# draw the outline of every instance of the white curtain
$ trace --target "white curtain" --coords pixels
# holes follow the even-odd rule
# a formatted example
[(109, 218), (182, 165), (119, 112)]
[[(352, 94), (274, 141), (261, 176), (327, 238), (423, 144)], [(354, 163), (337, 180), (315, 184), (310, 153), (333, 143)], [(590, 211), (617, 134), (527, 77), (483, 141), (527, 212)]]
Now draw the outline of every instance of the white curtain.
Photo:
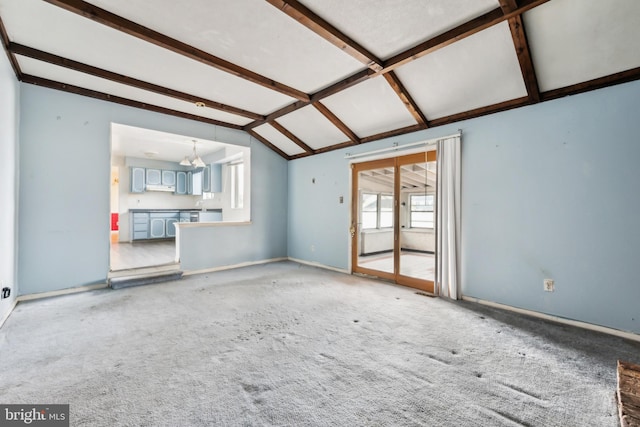
[(436, 256), (437, 262), (435, 290), (439, 295), (453, 299), (458, 299), (461, 295), (459, 287), (460, 283), (460, 233), (461, 215), (460, 211), (461, 205), (461, 140), (459, 135), (437, 141), (437, 224), (438, 228), (436, 244)]

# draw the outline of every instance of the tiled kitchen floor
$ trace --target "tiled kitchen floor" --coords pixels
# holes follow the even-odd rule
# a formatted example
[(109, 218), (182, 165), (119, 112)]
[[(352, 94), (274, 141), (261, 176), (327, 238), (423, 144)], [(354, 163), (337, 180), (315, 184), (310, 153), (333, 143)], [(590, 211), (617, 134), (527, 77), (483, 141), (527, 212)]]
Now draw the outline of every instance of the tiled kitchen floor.
[(111, 255), (110, 267), (111, 271), (115, 271), (153, 266), (164, 265), (176, 262), (175, 240), (164, 240), (162, 241), (137, 242), (133, 243), (119, 242), (111, 243), (110, 257)]

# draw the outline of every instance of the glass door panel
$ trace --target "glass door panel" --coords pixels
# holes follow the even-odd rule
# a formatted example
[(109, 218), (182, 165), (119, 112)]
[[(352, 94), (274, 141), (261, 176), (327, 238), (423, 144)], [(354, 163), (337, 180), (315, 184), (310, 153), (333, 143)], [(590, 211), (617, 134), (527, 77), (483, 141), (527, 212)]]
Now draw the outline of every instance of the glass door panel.
[(395, 245), (394, 232), (395, 171), (393, 159), (389, 160), (370, 162), (354, 165), (357, 169), (354, 174), (354, 209), (353, 218), (357, 219), (352, 230), (355, 250), (353, 259), (354, 271), (386, 278), (393, 279), (395, 274), (394, 263), (394, 249)]
[(428, 156), (422, 155), (418, 157), (410, 156), (402, 160), (399, 166), (400, 202), (399, 216), (400, 220), (399, 243), (399, 282), (404, 282), (409, 285), (433, 292), (433, 283), (435, 279), (435, 201), (436, 165), (435, 158), (431, 161), (426, 161)]

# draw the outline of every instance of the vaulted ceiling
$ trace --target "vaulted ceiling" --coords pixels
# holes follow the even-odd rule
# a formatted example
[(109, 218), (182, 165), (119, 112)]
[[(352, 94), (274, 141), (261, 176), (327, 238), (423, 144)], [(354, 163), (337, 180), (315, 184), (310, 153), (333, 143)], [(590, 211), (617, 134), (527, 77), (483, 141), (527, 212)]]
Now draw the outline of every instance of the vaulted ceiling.
[(640, 0), (186, 0), (0, 0), (0, 37), (20, 81), (236, 129), (243, 129), (288, 160), (591, 90), (640, 78)]

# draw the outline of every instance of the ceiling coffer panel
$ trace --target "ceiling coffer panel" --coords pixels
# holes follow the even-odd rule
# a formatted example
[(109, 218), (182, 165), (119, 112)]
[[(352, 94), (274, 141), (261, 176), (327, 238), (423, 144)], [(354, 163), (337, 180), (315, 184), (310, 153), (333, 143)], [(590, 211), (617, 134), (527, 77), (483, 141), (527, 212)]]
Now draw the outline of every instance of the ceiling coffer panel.
[(544, 4), (524, 14), (524, 20), (527, 30), (530, 48), (541, 91), (547, 91), (602, 77), (618, 72), (640, 67), (640, 0), (587, 1), (581, 0), (555, 0)]
[(349, 138), (330, 122), (325, 116), (312, 106), (307, 106), (301, 109), (277, 119), (279, 123), (313, 149), (318, 149), (338, 144), (347, 141)]
[(263, 0), (191, 0), (187, 3), (168, 0), (90, 0), (92, 4), (229, 61), (235, 64), (307, 93), (311, 93), (363, 68), (361, 64)]
[(155, 106), (169, 109), (241, 126), (247, 124), (251, 119), (212, 109), (198, 107), (194, 104), (166, 96), (111, 81), (47, 63), (18, 55), (18, 61), (23, 73), (62, 83), (79, 87)]
[(321, 102), (326, 106), (359, 137), (364, 137), (416, 124), (414, 119), (398, 96), (389, 85), (384, 77), (380, 76), (366, 81), (325, 99)]
[(426, 40), (430, 39), (475, 18), (500, 6), (497, 0), (383, 0), (300, 0), (304, 5), (379, 58), (386, 59)]
[(11, 41), (106, 70), (205, 98), (260, 114), (266, 114), (292, 102), (292, 98), (139, 39), (39, 0), (2, 0), (0, 12)]
[(397, 74), (429, 120), (444, 117), (458, 113), (526, 96), (527, 94), (508, 24), (504, 22), (421, 58), (398, 69)]
[(305, 151), (299, 146), (269, 124), (265, 124), (255, 127), (253, 130), (277, 147), (285, 153), (290, 156), (304, 153)]

